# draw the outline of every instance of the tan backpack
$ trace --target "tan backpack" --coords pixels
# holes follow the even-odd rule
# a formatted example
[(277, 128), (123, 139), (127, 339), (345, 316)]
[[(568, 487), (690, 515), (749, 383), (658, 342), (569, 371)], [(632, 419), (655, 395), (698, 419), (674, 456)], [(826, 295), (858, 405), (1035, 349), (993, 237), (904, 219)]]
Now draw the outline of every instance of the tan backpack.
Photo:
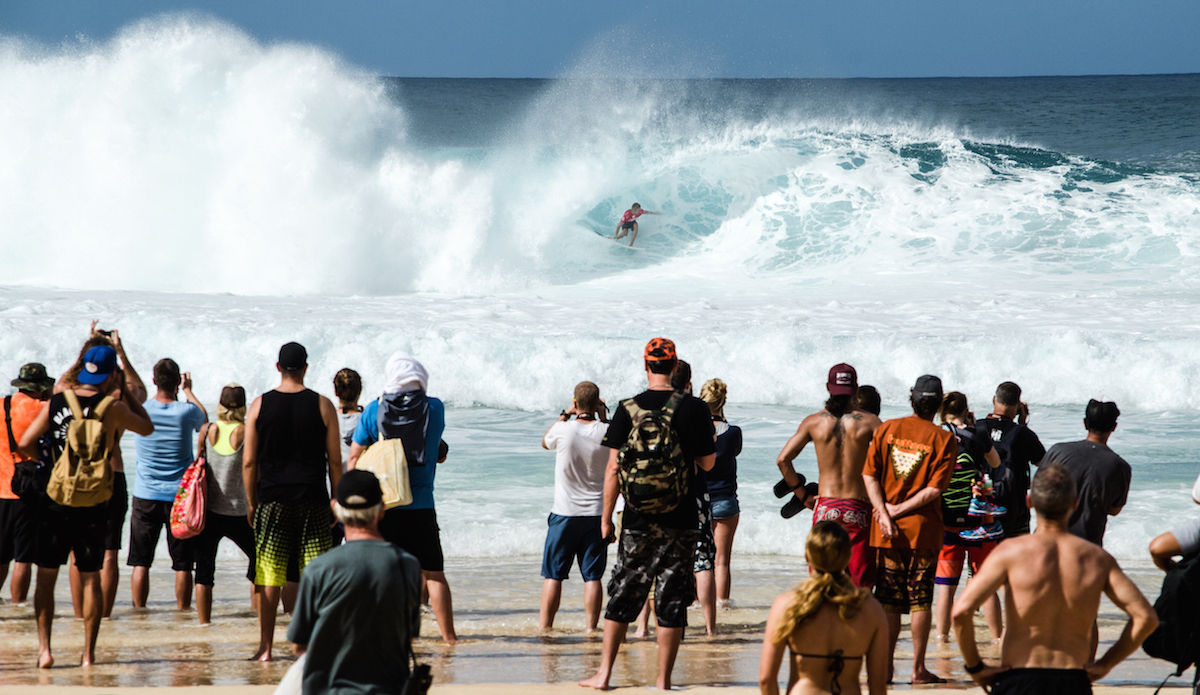
[(109, 460), (114, 438), (113, 430), (104, 426), (103, 419), (109, 406), (115, 401), (112, 397), (105, 397), (85, 418), (76, 395), (72, 390), (65, 390), (63, 394), (74, 417), (68, 424), (65, 447), (53, 466), (47, 490), (50, 499), (65, 507), (90, 507), (106, 502), (113, 494), (113, 470)]

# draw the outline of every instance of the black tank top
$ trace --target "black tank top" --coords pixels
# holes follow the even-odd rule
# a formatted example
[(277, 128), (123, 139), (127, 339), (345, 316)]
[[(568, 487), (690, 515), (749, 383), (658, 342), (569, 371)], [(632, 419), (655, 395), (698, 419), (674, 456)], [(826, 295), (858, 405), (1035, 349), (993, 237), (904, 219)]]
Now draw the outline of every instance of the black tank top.
[(284, 501), (326, 501), (330, 499), (327, 486), (328, 465), (325, 446), (326, 430), (320, 411), (319, 394), (307, 389), (298, 393), (282, 393), (274, 390), (263, 394), (256, 425), (258, 439), (259, 497), (260, 503)]

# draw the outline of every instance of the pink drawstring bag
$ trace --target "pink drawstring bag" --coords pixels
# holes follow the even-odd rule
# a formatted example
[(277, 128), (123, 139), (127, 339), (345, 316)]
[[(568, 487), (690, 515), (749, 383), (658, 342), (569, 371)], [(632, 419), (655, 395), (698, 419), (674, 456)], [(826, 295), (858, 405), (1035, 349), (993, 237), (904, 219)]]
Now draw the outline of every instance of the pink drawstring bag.
[(191, 538), (201, 533), (205, 525), (207, 501), (207, 461), (202, 455), (198, 460), (192, 463), (185, 472), (173, 503), (170, 516), (170, 531), (175, 538), (184, 539)]

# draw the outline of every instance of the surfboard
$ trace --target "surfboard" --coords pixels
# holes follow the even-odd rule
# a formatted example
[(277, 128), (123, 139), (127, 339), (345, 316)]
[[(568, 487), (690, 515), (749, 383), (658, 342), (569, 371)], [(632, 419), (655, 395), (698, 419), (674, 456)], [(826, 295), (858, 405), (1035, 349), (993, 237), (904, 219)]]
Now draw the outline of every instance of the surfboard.
[(629, 247), (628, 236), (621, 239), (614, 239), (611, 232), (602, 231), (594, 227), (589, 227), (595, 234), (621, 247), (631, 251), (640, 251), (638, 247)]

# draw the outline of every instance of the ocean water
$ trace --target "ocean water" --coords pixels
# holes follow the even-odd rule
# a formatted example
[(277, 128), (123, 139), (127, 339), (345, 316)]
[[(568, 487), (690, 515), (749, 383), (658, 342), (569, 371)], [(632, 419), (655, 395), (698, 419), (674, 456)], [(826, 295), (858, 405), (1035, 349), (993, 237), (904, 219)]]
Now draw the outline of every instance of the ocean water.
[[(746, 557), (798, 558), (809, 522), (781, 520), (771, 493), (775, 455), (804, 415), (820, 407), (827, 367), (846, 360), (883, 393), (889, 415), (903, 414), (907, 389), (920, 373), (937, 373), (984, 415), (996, 383), (1020, 382), (1044, 443), (1082, 438), (1080, 419), (1088, 398), (1116, 400), (1124, 413), (1111, 445), (1133, 464), (1133, 491), (1127, 511), (1112, 521), (1107, 544), (1123, 562), (1145, 565), (1148, 539), (1199, 510), (1185, 493), (1199, 472), (1200, 356), (1200, 79), (1199, 75), (1004, 79), (813, 80), (628, 79), (588, 62), (553, 80), (379, 79), (314, 46), (258, 43), (234, 27), (205, 19), (168, 17), (131, 26), (110, 42), (40, 46), (0, 36), (0, 257), (0, 374), (36, 360), (59, 372), (73, 360), (92, 318), (120, 331), (142, 376), (164, 355), (190, 370), (206, 403), (233, 379), (257, 394), (275, 385), (275, 351), (295, 339), (311, 353), (310, 385), (332, 396), (331, 376), (347, 365), (363, 373), (368, 399), (382, 386), (382, 367), (393, 350), (409, 350), (430, 368), (430, 393), (446, 400), (451, 458), (439, 472), (437, 497), (446, 550), (455, 560), (525, 558), (534, 574), (552, 493), (552, 456), (540, 450), (540, 437), (581, 379), (596, 381), (610, 405), (642, 389), (640, 349), (654, 335), (673, 337), (700, 382), (716, 376), (729, 383), (730, 419), (746, 430), (746, 449), (739, 463), (743, 512), (735, 552)], [(634, 200), (663, 215), (643, 218), (634, 250), (601, 238)], [(800, 469), (816, 475), (807, 452)]]

